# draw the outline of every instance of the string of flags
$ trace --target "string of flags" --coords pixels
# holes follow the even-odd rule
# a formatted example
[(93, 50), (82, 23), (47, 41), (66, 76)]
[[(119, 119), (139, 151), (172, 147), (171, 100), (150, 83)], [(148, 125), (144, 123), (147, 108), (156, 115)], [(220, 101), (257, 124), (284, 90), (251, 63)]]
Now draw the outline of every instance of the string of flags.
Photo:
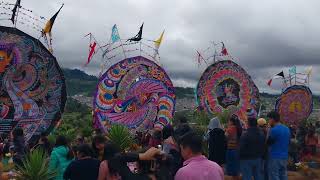
[[(201, 53), (200, 52), (199, 50), (196, 50), (196, 54), (198, 66), (200, 66), (202, 63), (203, 61), (207, 66), (209, 61), (212, 59), (213, 62), (215, 62), (218, 60), (233, 60), (233, 58), (229, 53), (223, 42), (215, 44), (213, 41), (213, 50), (212, 52), (212, 47), (209, 47)], [(220, 51), (217, 51), (218, 48), (217, 48), (221, 43), (221, 47)], [(209, 55), (210, 56), (205, 56), (204, 53), (207, 53), (208, 51)]]
[[(143, 38), (143, 31), (144, 23), (142, 23), (137, 34), (134, 36), (128, 39), (121, 39), (118, 27), (115, 23), (112, 27), (111, 34), (109, 41), (106, 45), (101, 46), (97, 49), (98, 44), (96, 39), (95, 39), (91, 33), (85, 36), (90, 36), (88, 58), (86, 63), (85, 66), (89, 64), (96, 53), (99, 50), (102, 50), (102, 59), (106, 59), (109, 61), (114, 58), (121, 54), (126, 58), (127, 57), (127, 53), (131, 53), (137, 51), (144, 54), (145, 55), (149, 56), (155, 60), (160, 59), (159, 53), (159, 49), (163, 41), (165, 30), (163, 30), (159, 37), (154, 40), (148, 40)], [(128, 50), (124, 47), (135, 45), (135, 44), (139, 44), (139, 48), (132, 48)], [(117, 53), (115, 54), (112, 52), (118, 49), (121, 50), (118, 48), (121, 48), (122, 53)], [(143, 49), (143, 47), (145, 47), (149, 49), (152, 49), (153, 53), (149, 53), (149, 52)], [(154, 44), (150, 45), (146, 42), (151, 42)], [(103, 68), (106, 66), (102, 65), (99, 67)]]
[[(52, 43), (52, 28), (57, 17), (61, 10), (64, 5), (65, 4), (62, 4), (58, 11), (45, 23), (46, 18), (37, 15), (31, 10), (25, 8), (21, 6), (21, 0), (15, 0), (17, 1), (13, 4), (2, 1), (0, 2), (1, 8), (2, 8), (8, 11), (11, 11), (11, 13), (3, 12), (0, 14), (10, 16), (10, 18), (1, 20), (10, 20), (14, 27), (16, 27), (17, 23), (22, 24), (35, 30), (41, 32), (41, 36), (38, 38), (43, 37), (44, 41), (47, 46), (48, 50), (52, 53), (53, 52)], [(11, 6), (13, 6), (12, 10)], [(38, 24), (36, 23), (40, 23), (40, 25)]]
[(268, 80), (267, 85), (272, 88), (275, 89), (281, 89), (283, 90), (289, 86), (296, 85), (309, 85), (309, 81), (312, 71), (312, 66), (308, 67), (304, 72), (297, 72), (297, 67), (295, 66), (293, 66), (288, 69), (288, 75), (286, 76), (284, 72), (285, 71), (282, 71), (276, 74)]

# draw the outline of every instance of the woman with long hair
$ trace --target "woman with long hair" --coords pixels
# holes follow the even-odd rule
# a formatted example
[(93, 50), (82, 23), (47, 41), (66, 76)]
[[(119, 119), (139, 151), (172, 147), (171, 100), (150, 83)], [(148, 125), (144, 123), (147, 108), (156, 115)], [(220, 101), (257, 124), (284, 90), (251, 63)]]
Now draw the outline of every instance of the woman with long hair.
[(103, 161), (100, 164), (98, 180), (116, 180), (120, 179), (120, 178), (115, 170), (111, 168), (109, 168), (109, 164), (108, 163), (116, 154), (120, 152), (120, 151), (114, 144), (110, 143), (106, 143), (105, 146), (103, 157)]
[(57, 176), (53, 179), (56, 180), (63, 180), (63, 175), (68, 165), (70, 164), (73, 159), (73, 153), (71, 149), (69, 148), (67, 139), (63, 136), (58, 136), (56, 139), (55, 146), (52, 151), (51, 153), (49, 165), (49, 169), (53, 171), (57, 170)]
[(227, 143), (226, 160), (226, 174), (233, 177), (231, 178), (235, 180), (236, 180), (240, 179), (239, 174), (240, 176), (240, 169), (239, 150), (239, 142), (242, 132), (242, 127), (239, 119), (237, 115), (232, 115), (228, 122), (228, 126), (226, 130)]

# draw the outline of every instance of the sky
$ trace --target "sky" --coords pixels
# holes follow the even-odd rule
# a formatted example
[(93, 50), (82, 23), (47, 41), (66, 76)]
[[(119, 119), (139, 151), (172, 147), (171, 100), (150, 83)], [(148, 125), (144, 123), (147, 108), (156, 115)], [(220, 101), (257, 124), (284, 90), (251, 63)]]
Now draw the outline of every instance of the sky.
[[(109, 41), (112, 25), (117, 24), (121, 38), (130, 38), (136, 34), (142, 22), (144, 22), (144, 37), (155, 40), (165, 28), (165, 33), (163, 42), (160, 48), (161, 62), (162, 66), (166, 71), (176, 86), (195, 87), (206, 66), (197, 67), (196, 50), (202, 50), (208, 47), (211, 41), (219, 42), (223, 41), (237, 63), (243, 67), (253, 79), (261, 92), (281, 92), (270, 89), (266, 83), (273, 75), (283, 70), (287, 72), (291, 66), (296, 65), (298, 72), (302, 72), (309, 66), (313, 66), (313, 71), (310, 82), (310, 87), (314, 94), (320, 94), (320, 34), (320, 26), (318, 22), (320, 1), (316, 0), (308, 0), (308, 2), (300, 0), (240, 0), (236, 1), (232, 0), (44, 0), (22, 0), (21, 5), (26, 8), (31, 9), (39, 15), (49, 18), (58, 10), (62, 3), (65, 4), (56, 21), (52, 31), (53, 37), (54, 54), (63, 68), (78, 68), (96, 76), (99, 72), (100, 57), (94, 57), (91, 64), (85, 68), (81, 67), (87, 61), (88, 47), (88, 39), (83, 36), (91, 31), (101, 43)], [(8, 21), (0, 21), (0, 25), (9, 25)], [(16, 0), (4, 0), (12, 3)], [(29, 32), (38, 36), (38, 32)], [(18, 28), (24, 29), (24, 27), (18, 25)]]

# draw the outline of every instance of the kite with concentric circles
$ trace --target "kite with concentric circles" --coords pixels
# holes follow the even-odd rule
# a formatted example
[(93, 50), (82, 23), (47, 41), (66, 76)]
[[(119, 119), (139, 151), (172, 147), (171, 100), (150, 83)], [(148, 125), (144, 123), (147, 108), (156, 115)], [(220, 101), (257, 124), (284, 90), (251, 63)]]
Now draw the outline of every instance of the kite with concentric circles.
[(216, 62), (207, 68), (201, 77), (198, 83), (196, 91), (197, 102), (199, 107), (209, 113), (215, 115), (215, 114), (223, 112), (223, 110), (230, 110), (244, 120), (246, 119), (246, 112), (248, 108), (258, 108), (259, 98), (259, 90), (250, 77), (243, 68), (234, 62), (229, 60), (225, 60)]
[(112, 124), (121, 124), (126, 126), (131, 129), (149, 129), (156, 128), (161, 129), (170, 123), (173, 117), (175, 106), (175, 97), (173, 84), (164, 70), (158, 65), (152, 61), (141, 56), (136, 56), (138, 57), (127, 58), (111, 66), (100, 78), (94, 97), (93, 105), (94, 109), (94, 124), (96, 128), (106, 131), (110, 128)]

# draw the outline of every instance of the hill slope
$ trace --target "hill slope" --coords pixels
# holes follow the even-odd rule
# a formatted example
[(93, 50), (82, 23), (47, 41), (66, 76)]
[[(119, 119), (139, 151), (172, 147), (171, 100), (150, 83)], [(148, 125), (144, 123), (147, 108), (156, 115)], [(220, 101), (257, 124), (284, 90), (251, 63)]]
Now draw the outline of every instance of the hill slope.
[(66, 83), (67, 92), (68, 96), (72, 96), (78, 94), (82, 94), (86, 96), (92, 96), (98, 82), (98, 78), (94, 76), (89, 75), (82, 71), (77, 69), (63, 69), (63, 71)]

